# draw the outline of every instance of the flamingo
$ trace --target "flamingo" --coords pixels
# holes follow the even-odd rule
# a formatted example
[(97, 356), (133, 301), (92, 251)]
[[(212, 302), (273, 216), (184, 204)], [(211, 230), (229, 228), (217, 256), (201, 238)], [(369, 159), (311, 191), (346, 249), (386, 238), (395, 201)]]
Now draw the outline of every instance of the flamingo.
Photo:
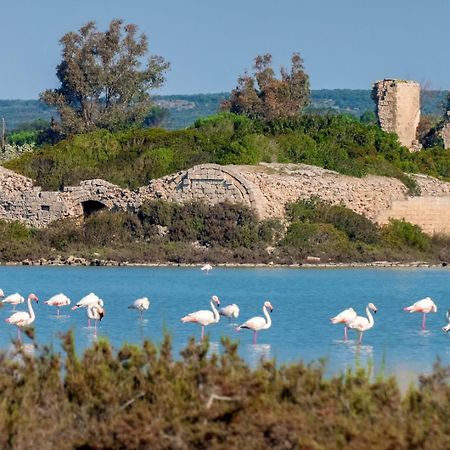
[(348, 325), (349, 328), (354, 329), (360, 332), (359, 343), (360, 345), (362, 342), (362, 336), (364, 331), (371, 329), (374, 325), (374, 320), (372, 315), (370, 312), (371, 309), (375, 313), (377, 312), (377, 308), (373, 303), (369, 303), (366, 308), (366, 313), (367, 317), (358, 316), (351, 322)]
[(34, 293), (30, 293), (27, 300), (28, 304), (28, 312), (24, 311), (16, 312), (4, 321), (11, 324), (17, 326), (18, 334), (18, 340), (21, 341), (21, 334), (20, 327), (24, 327), (29, 325), (34, 322), (35, 318), (34, 311), (31, 304), (32, 299), (38, 303), (38, 298)]
[[(95, 294), (91, 292), (91, 293), (82, 298), (76, 305), (72, 307), (72, 310), (75, 310), (79, 308), (86, 308), (91, 305), (98, 305), (103, 308), (104, 304), (104, 303), (102, 299), (101, 299)], [(88, 327), (90, 327), (90, 319), (88, 315)]]
[(357, 316), (356, 312), (352, 308), (348, 308), (340, 313), (336, 316), (330, 319), (331, 323), (335, 324), (342, 323), (344, 324), (344, 339), (346, 342), (348, 337), (347, 334), (347, 329), (349, 325)]
[(212, 295), (210, 303), (212, 311), (208, 310), (202, 310), (191, 313), (181, 319), (182, 323), (187, 323), (191, 322), (194, 323), (198, 323), (202, 326), (202, 330), (201, 339), (204, 340), (204, 332), (205, 326), (209, 325), (213, 323), (218, 323), (220, 318), (219, 313), (215, 305), (220, 305), (219, 299), (216, 295)]
[(214, 269), (213, 268), (212, 265), (211, 265), (209, 263), (205, 264), (202, 268), (201, 266), (201, 270), (206, 272), (206, 274), (208, 274), (210, 270)]
[(446, 326), (442, 327), (442, 330), (445, 332), (449, 332), (450, 330), (450, 308), (446, 313), (446, 319), (448, 323)]
[(4, 298), (5, 296), (4, 292), (1, 288), (0, 290), (0, 298)]
[(240, 311), (239, 307), (235, 304), (231, 304), (219, 309), (219, 314), (228, 318), (230, 322), (232, 318), (238, 318)]
[(105, 310), (98, 304), (91, 304), (87, 306), (87, 316), (89, 320), (94, 320), (94, 335), (96, 335), (97, 329), (97, 322), (102, 320), (103, 316), (104, 316)]
[(257, 336), (257, 331), (270, 328), (272, 323), (270, 316), (268, 312), (268, 308), (272, 312), (274, 308), (269, 301), (265, 301), (262, 309), (265, 317), (264, 318), (259, 316), (254, 317), (248, 320), (241, 325), (236, 328), (236, 331), (240, 331), (240, 329), (244, 328), (252, 330), (254, 332), (253, 339), (253, 344), (256, 344)]
[(149, 299), (146, 297), (142, 297), (144, 298), (139, 298), (133, 302), (130, 306), (127, 307), (130, 309), (135, 309), (139, 311), (140, 313), (140, 318), (142, 319), (144, 311), (149, 309), (150, 303)]
[(402, 308), (406, 311), (411, 312), (409, 313), (419, 312), (423, 314), (422, 325), (422, 330), (425, 330), (426, 320), (426, 314), (433, 312), (437, 312), (437, 307), (433, 301), (429, 296), (425, 298), (420, 300), (416, 302), (412, 305), (408, 307)]
[(62, 306), (66, 306), (70, 305), (71, 301), (67, 296), (62, 293), (61, 293), (51, 297), (50, 299), (44, 302), (46, 304), (50, 306), (56, 306), (57, 308), (57, 316), (59, 316), (60, 312), (60, 307)]
[(19, 293), (15, 293), (13, 294), (12, 294), (3, 299), (2, 302), (4, 304), (9, 304), (13, 305), (13, 310), (15, 310), (16, 305), (23, 303), (24, 303), (24, 297), (22, 297)]

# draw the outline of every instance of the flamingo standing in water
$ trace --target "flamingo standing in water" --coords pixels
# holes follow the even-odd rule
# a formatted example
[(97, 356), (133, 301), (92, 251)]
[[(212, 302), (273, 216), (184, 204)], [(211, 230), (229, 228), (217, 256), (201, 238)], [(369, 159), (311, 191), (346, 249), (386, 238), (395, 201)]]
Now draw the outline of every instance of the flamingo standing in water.
[(201, 269), (201, 270), (206, 272), (206, 274), (210, 273), (208, 272), (213, 269), (212, 265), (211, 265), (208, 263), (204, 265)]
[[(103, 300), (99, 298), (96, 294), (92, 293), (90, 293), (81, 299), (76, 305), (72, 307), (72, 310), (75, 310), (79, 308), (86, 308), (90, 306), (91, 305), (97, 305), (103, 308), (104, 304)], [(90, 318), (88, 314), (88, 327), (90, 327)]]
[(94, 320), (94, 335), (96, 335), (97, 331), (97, 322), (102, 320), (103, 316), (104, 316), (105, 310), (98, 304), (90, 304), (87, 308), (87, 316), (89, 320)]
[(446, 326), (442, 327), (442, 330), (447, 333), (448, 332), (450, 331), (450, 309), (446, 311), (446, 316), (445, 316), (448, 323)]
[(56, 306), (57, 308), (57, 316), (61, 315), (60, 314), (60, 307), (62, 306), (66, 306), (70, 305), (71, 301), (67, 296), (62, 293), (61, 293), (51, 297), (50, 299), (44, 302), (46, 304), (50, 306)]
[(3, 304), (9, 304), (13, 305), (13, 310), (15, 310), (16, 305), (23, 303), (24, 303), (24, 297), (23, 297), (18, 293), (14, 293), (4, 298), (2, 301)]
[(35, 318), (34, 310), (33, 310), (31, 302), (33, 299), (38, 304), (38, 298), (34, 293), (30, 293), (27, 300), (28, 302), (28, 312), (24, 311), (16, 312), (4, 321), (13, 325), (17, 326), (18, 334), (18, 340), (21, 341), (21, 332), (19, 328), (27, 326), (34, 322)]
[(139, 298), (133, 302), (130, 306), (127, 307), (130, 309), (135, 309), (139, 311), (140, 313), (140, 317), (142, 320), (144, 311), (149, 309), (150, 303), (149, 299), (146, 297), (142, 297), (144, 298)]
[(349, 325), (357, 316), (356, 312), (352, 308), (348, 308), (340, 313), (336, 316), (330, 319), (331, 323), (335, 324), (342, 323), (344, 324), (344, 339), (346, 342), (348, 337), (347, 334), (347, 329)]
[(220, 316), (218, 311), (215, 305), (220, 305), (219, 298), (215, 295), (213, 295), (210, 302), (211, 310), (202, 310), (191, 313), (181, 319), (182, 323), (197, 323), (202, 326), (202, 330), (201, 339), (204, 340), (204, 332), (205, 326), (215, 323), (219, 323)]
[(249, 329), (253, 331), (253, 344), (256, 344), (257, 338), (257, 333), (258, 331), (270, 328), (272, 323), (271, 318), (268, 311), (272, 312), (274, 308), (269, 301), (265, 301), (262, 309), (265, 317), (256, 316), (248, 320), (241, 325), (236, 328), (236, 331), (240, 331), (243, 328)]
[(422, 330), (425, 330), (426, 326), (426, 314), (433, 312), (437, 312), (437, 307), (430, 297), (425, 298), (420, 300), (416, 302), (412, 305), (404, 308), (404, 311), (407, 311), (411, 313), (418, 312), (423, 313), (422, 324)]
[(367, 317), (358, 316), (350, 323), (348, 325), (349, 328), (354, 329), (360, 332), (360, 335), (358, 343), (361, 344), (362, 340), (363, 332), (371, 329), (374, 325), (374, 320), (372, 315), (370, 312), (371, 309), (375, 313), (377, 312), (377, 308), (373, 303), (369, 303), (366, 308), (366, 313)]
[(230, 322), (232, 318), (238, 318), (240, 312), (239, 307), (235, 304), (231, 304), (219, 309), (219, 314), (223, 316), (228, 317), (229, 321)]

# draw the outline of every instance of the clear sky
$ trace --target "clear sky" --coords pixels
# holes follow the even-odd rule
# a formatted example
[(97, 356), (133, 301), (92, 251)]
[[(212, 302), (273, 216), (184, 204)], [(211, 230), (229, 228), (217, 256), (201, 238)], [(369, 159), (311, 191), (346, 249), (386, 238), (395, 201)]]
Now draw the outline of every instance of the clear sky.
[(384, 78), (414, 79), (434, 89), (450, 89), (449, 27), (450, 0), (129, 0), (0, 0), (0, 99), (33, 99), (44, 89), (58, 87), (54, 69), (60, 60), (61, 48), (58, 41), (65, 32), (77, 30), (88, 21), (95, 20), (100, 30), (105, 30), (111, 19), (120, 18), (135, 24), (148, 35), (151, 53), (164, 56), (172, 66), (161, 94), (184, 94), (228, 91), (233, 88), (239, 75), (251, 67), (253, 58), (258, 54), (272, 53), (276, 65), (289, 64), (291, 53), (297, 51), (302, 54), (313, 88), (351, 88), (368, 89), (373, 81)]

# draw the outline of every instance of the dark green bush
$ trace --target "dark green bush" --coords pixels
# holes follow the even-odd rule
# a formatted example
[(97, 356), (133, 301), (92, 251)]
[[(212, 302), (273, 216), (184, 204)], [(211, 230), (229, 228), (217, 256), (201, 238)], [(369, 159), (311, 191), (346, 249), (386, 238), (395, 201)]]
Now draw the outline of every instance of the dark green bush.
[(392, 246), (397, 248), (410, 247), (425, 252), (431, 251), (431, 238), (427, 235), (417, 226), (403, 220), (397, 220), (391, 219), (389, 223), (383, 230), (384, 239)]

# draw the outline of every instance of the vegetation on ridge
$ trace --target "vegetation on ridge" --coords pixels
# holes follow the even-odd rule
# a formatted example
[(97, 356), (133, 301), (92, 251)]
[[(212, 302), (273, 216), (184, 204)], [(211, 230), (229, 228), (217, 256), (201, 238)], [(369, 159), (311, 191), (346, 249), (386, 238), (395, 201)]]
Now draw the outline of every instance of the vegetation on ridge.
[(53, 146), (48, 146), (5, 163), (6, 167), (32, 178), (45, 189), (55, 190), (68, 185), (73, 185), (84, 179), (102, 178), (124, 187), (135, 188), (146, 184), (152, 179), (206, 162), (224, 164), (256, 164), (260, 162), (305, 163), (319, 166), (353, 176), (362, 176), (369, 173), (397, 177), (414, 190), (414, 184), (403, 172), (424, 173), (450, 180), (450, 153), (438, 148), (413, 154), (399, 145), (394, 135), (383, 132), (377, 126), (364, 124), (348, 116), (330, 115), (325, 116), (305, 114), (296, 118), (282, 119), (266, 124), (230, 113), (224, 113), (197, 121), (194, 127), (185, 130), (169, 131), (158, 129), (137, 129), (114, 132), (102, 130), (66, 139)]
[(102, 210), (88, 217), (83, 221), (67, 219), (54, 222), (44, 229), (28, 228), (18, 223), (8, 223), (0, 221), (0, 262), (44, 259), (48, 261), (66, 259), (70, 256), (86, 259), (86, 264), (97, 264), (99, 260), (136, 263), (252, 263), (299, 264), (307, 262), (311, 256), (322, 262), (368, 262), (384, 260), (406, 262), (415, 261), (450, 262), (450, 239), (437, 236), (431, 238), (422, 232), (420, 228), (403, 221), (392, 221), (388, 226), (378, 227), (367, 219), (340, 205), (331, 205), (314, 198), (309, 200), (300, 200), (289, 205), (287, 211), (288, 223), (277, 220), (258, 221), (253, 211), (243, 205), (226, 203), (210, 206), (197, 202), (180, 205), (170, 202), (154, 201), (143, 204), (137, 213)]

